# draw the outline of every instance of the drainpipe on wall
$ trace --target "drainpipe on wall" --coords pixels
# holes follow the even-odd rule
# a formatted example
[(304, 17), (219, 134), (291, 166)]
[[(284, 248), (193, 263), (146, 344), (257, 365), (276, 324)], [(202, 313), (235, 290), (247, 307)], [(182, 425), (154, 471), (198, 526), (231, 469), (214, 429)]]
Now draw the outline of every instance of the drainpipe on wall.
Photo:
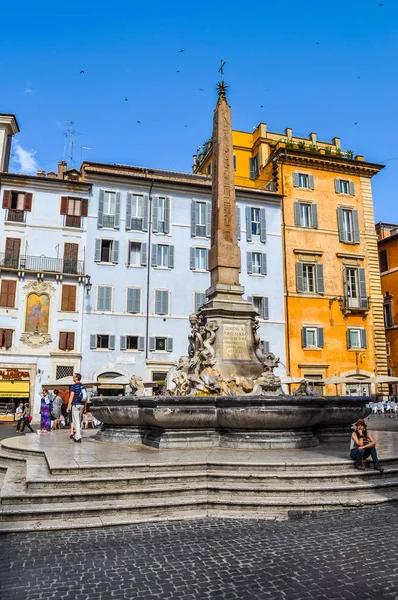
[[(284, 266), (284, 286), (286, 294), (285, 299), (285, 328), (286, 350), (286, 359), (288, 372), (287, 375), (290, 375), (291, 371), (291, 365), (290, 348), (289, 341), (290, 337), (289, 332), (289, 309), (288, 300), (289, 294), (287, 282), (287, 268), (286, 245), (286, 229), (284, 209), (285, 207), (284, 180), (283, 165), (283, 161), (281, 161), (281, 169), (282, 191), (282, 234), (283, 244)], [(285, 153), (286, 155), (286, 148)]]
[(151, 261), (151, 246), (152, 224), (152, 195), (151, 195), (154, 182), (152, 179), (149, 191), (148, 224), (148, 241), (147, 264), (147, 287), (146, 310), (146, 324), (145, 347), (145, 355), (146, 361), (148, 358), (149, 334), (149, 309), (150, 291), (149, 287), (150, 283)]

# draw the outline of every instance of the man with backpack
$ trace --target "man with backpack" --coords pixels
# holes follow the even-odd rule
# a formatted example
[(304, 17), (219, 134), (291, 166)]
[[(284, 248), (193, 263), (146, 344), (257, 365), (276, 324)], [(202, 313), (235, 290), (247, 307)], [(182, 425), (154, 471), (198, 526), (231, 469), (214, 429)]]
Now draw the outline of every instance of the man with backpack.
[(81, 374), (76, 372), (73, 376), (74, 383), (71, 387), (67, 412), (72, 414), (72, 421), (74, 432), (70, 437), (72, 439), (76, 442), (81, 443), (81, 425), (82, 415), (86, 412), (87, 404), (87, 392), (85, 387), (81, 383)]

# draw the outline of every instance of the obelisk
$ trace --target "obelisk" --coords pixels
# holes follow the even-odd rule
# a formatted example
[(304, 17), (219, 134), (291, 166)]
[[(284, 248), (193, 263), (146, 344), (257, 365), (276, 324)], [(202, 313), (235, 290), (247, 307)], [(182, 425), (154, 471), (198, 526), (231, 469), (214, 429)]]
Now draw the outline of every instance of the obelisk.
[(252, 303), (243, 299), (244, 288), (239, 283), (240, 251), (237, 237), (236, 204), (234, 178), (231, 111), (226, 98), (226, 84), (222, 81), (218, 86), (218, 101), (214, 112), (213, 127), (212, 203), (211, 244), (209, 255), (209, 267), (211, 275), (211, 286), (206, 292), (208, 300), (200, 311), (207, 321), (217, 327), (216, 338), (214, 344), (216, 359), (215, 367), (219, 369), (221, 376), (228, 379), (234, 376), (257, 377), (262, 371), (262, 366), (256, 355), (256, 347), (253, 331), (253, 320), (257, 315), (253, 308)]

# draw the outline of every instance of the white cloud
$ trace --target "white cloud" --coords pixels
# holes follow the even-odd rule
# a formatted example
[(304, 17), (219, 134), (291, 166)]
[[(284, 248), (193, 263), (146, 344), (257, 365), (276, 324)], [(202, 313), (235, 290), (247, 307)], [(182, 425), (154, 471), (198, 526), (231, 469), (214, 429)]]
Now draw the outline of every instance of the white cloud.
[(26, 174), (36, 174), (38, 168), (38, 164), (35, 158), (36, 152), (35, 150), (26, 150), (22, 147), (18, 141), (14, 140), (13, 149), (13, 155), (12, 157), (13, 161), (17, 166), (18, 172)]
[(23, 93), (24, 94), (29, 95), (33, 94), (34, 90), (28, 87), (26, 87)]

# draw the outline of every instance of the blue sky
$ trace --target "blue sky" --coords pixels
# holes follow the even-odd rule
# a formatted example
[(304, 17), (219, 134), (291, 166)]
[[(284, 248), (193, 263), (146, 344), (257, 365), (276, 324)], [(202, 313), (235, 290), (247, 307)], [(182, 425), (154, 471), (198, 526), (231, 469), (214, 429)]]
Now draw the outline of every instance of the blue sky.
[(190, 171), (195, 150), (210, 134), (220, 59), (226, 60), (225, 74), (235, 129), (250, 130), (260, 122), (266, 122), (270, 131), (282, 131), (289, 126), (296, 135), (307, 135), (313, 130), (325, 141), (340, 135), (343, 148), (362, 154), (370, 161), (383, 162), (388, 166), (373, 181), (376, 220), (398, 222), (398, 189), (395, 184), (398, 173), (398, 131), (396, 105), (397, 97), (398, 3), (393, 0), (336, 0), (332, 2), (305, 0), (265, 1), (251, 5), (229, 2), (197, 3), (179, 2), (159, 3), (116, 2), (113, 6), (92, 1), (60, 3), (43, 1), (36, 4), (23, 1), (12, 7), (8, 2), (2, 9), (0, 111), (16, 114), (21, 130), (14, 147), (13, 168), (54, 170), (64, 155), (65, 121), (73, 121), (76, 132), (75, 166), (79, 166), (81, 159)]

